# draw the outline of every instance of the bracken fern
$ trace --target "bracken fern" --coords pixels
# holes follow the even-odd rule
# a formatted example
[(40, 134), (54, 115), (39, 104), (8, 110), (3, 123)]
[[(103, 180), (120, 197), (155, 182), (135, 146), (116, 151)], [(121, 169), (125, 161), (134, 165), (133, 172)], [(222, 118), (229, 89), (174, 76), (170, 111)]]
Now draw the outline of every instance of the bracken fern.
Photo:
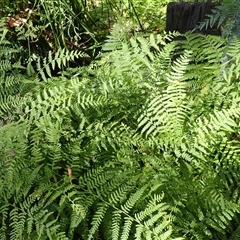
[[(36, 77), (40, 82), (20, 100), (22, 115), (0, 128), (0, 156), (1, 162), (0, 214), (1, 226), (0, 239), (93, 239), (99, 237), (116, 240), (139, 239), (225, 239), (229, 236), (236, 240), (239, 230), (239, 121), (238, 72), (231, 68), (231, 63), (237, 65), (239, 56), (239, 40), (235, 39), (229, 47), (221, 37), (185, 34), (183, 41), (171, 41), (177, 34), (173, 33), (165, 36), (133, 36), (129, 41), (120, 33), (117, 24), (113, 30), (115, 35), (110, 37), (104, 46), (102, 58), (87, 67), (65, 70), (57, 77), (52, 77), (50, 68), (82, 54), (67, 52), (65, 57), (58, 52), (55, 58), (50, 54), (42, 63), (39, 59)], [(223, 64), (223, 57), (227, 54), (228, 61)], [(1, 94), (8, 95), (2, 90)]]

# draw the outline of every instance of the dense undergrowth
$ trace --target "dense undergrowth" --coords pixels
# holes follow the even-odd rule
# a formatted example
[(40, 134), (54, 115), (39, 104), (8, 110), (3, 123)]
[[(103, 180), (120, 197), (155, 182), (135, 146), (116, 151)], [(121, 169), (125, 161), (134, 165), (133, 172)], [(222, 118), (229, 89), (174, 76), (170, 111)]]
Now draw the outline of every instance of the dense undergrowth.
[(229, 14), (224, 16), (217, 13), (199, 27), (220, 22), (225, 29), (225, 37), (187, 33), (177, 40), (178, 33), (135, 33), (129, 36), (129, 31), (120, 19), (111, 26), (111, 30), (96, 59), (84, 64), (77, 62), (89, 57), (84, 48), (70, 48), (55, 42), (45, 45), (44, 54), (32, 48), (38, 31), (30, 30), (23, 23), (13, 29), (9, 25), (9, 18), (2, 18), (0, 24), (0, 210), (0, 239), (42, 239), (82, 239), (126, 240), (137, 239), (157, 240), (184, 239), (230, 239), (235, 240), (240, 238), (240, 212), (239, 205), (240, 163), (239, 150), (240, 128), (239, 124), (240, 112), (239, 82), (240, 40), (234, 35), (236, 27), (232, 17), (237, 11), (237, 2), (218, 8), (223, 13), (227, 8)]

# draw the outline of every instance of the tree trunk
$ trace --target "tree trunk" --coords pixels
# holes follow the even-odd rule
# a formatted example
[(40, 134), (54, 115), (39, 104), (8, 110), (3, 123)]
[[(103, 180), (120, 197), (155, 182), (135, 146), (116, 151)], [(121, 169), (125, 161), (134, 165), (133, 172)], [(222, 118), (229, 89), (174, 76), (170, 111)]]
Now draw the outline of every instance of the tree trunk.
[[(198, 23), (204, 20), (206, 16), (206, 14), (210, 14), (212, 9), (217, 6), (216, 5), (216, 4), (209, 2), (170, 2), (167, 7), (167, 12), (166, 31), (177, 31), (181, 33), (185, 33), (186, 32), (194, 29)], [(205, 29), (201, 30), (201, 32), (206, 33), (219, 35), (220, 31), (215, 28), (211, 28), (213, 29)]]

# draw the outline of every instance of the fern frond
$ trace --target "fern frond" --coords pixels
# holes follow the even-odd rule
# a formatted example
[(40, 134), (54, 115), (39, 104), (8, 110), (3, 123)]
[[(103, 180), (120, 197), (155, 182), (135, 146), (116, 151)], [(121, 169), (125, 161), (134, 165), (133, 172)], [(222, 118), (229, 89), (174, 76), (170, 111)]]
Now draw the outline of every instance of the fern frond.
[(218, 6), (213, 9), (211, 14), (207, 15), (207, 19), (202, 22), (196, 29), (200, 28), (201, 29), (206, 28), (206, 29), (210, 27), (211, 28), (216, 25), (218, 29), (221, 26), (223, 28), (222, 35), (228, 37), (232, 32), (235, 22), (235, 17), (239, 9), (238, 1), (234, 0), (221, 5), (222, 6)]
[[(86, 57), (88, 56), (86, 54), (79, 51), (75, 50), (70, 51), (64, 48), (65, 49), (58, 49), (58, 51), (53, 55), (52, 51), (49, 51), (47, 57), (46, 57), (42, 59), (39, 57), (37, 58), (36, 63), (37, 71), (43, 80), (46, 81), (47, 79), (52, 77), (52, 73), (56, 68), (56, 66), (59, 70), (59, 71), (64, 69), (64, 68), (68, 67), (69, 63), (74, 61), (76, 59)], [(31, 63), (32, 64), (28, 66), (29, 71), (31, 72), (31, 67), (34, 61), (32, 59)]]
[[(186, 69), (189, 62), (189, 53), (187, 53), (176, 61), (174, 66), (172, 67), (173, 71), (171, 75), (166, 75), (167, 80), (169, 83), (167, 88), (162, 91), (161, 95), (154, 96), (150, 101), (146, 107), (146, 112), (141, 115), (138, 120), (139, 122), (139, 127), (142, 133), (147, 135), (153, 134), (154, 137), (158, 134), (169, 135), (170, 132), (174, 133), (174, 139), (176, 139), (176, 131), (181, 131), (182, 123), (186, 120), (187, 116), (187, 112), (186, 95), (186, 84), (184, 81), (184, 73)], [(167, 129), (165, 133), (161, 130), (161, 126)], [(171, 128), (176, 125), (176, 130)], [(181, 132), (178, 133), (181, 135)]]

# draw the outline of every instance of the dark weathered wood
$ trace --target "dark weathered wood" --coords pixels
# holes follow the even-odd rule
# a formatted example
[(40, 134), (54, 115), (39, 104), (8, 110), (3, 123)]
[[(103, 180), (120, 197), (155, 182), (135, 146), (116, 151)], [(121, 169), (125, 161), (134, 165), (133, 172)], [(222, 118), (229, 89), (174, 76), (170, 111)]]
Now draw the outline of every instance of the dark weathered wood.
[[(216, 5), (215, 3), (207, 2), (170, 2), (167, 7), (167, 12), (166, 31), (178, 31), (182, 33), (186, 32), (187, 31), (193, 30), (194, 28), (197, 24), (205, 19), (206, 15), (211, 13), (211, 9), (212, 9), (217, 6)], [(214, 29), (202, 30), (202, 32), (213, 32), (213, 34), (216, 34), (216, 30), (218, 33), (218, 30), (213, 28)]]

